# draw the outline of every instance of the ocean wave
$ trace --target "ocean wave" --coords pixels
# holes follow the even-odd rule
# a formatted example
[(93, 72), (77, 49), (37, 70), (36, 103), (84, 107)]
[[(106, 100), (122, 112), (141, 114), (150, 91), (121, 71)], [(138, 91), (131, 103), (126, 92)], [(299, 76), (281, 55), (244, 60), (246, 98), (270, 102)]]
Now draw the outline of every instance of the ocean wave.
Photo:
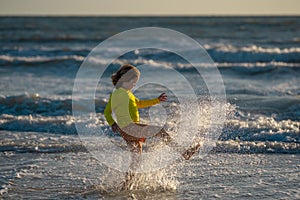
[[(222, 45), (211, 45), (205, 44), (204, 47), (215, 63), (232, 63), (236, 64), (243, 63), (255, 64), (260, 63), (266, 63), (278, 65), (281, 63), (299, 66), (300, 60), (300, 47), (281, 48), (277, 47), (269, 48), (254, 45), (237, 47), (237, 46), (221, 44)], [(91, 49), (91, 47), (74, 46), (76, 47), (50, 49), (41, 46), (37, 49), (28, 49), (20, 51), (20, 49), (5, 49), (4, 54), (0, 56), (0, 64), (19, 64), (24, 63), (31, 64), (45, 62), (72, 60), (79, 62), (83, 61), (88, 53)], [(159, 63), (164, 62), (170, 63), (173, 65), (177, 65), (177, 63), (184, 63), (185, 61), (179, 56), (173, 53), (160, 50), (148, 49), (142, 49), (120, 56), (119, 60), (128, 60), (136, 62), (142, 61), (149, 62), (151, 61)], [(107, 50), (108, 55), (110, 52), (119, 53), (122, 49), (115, 47)], [(99, 55), (98, 62), (103, 62), (104, 57)]]
[(84, 36), (68, 35), (63, 35), (51, 37), (47, 36), (46, 37), (42, 35), (35, 35), (33, 36), (26, 37), (10, 38), (6, 38), (4, 39), (8, 39), (12, 42), (37, 42), (35, 43), (42, 42), (44, 43), (49, 42), (85, 42), (89, 41), (89, 42), (93, 41), (96, 42), (100, 42), (104, 40), (104, 38), (100, 37), (88, 37)]
[[(256, 45), (236, 46), (229, 44), (203, 44), (203, 48), (208, 51), (213, 50), (221, 52), (233, 52), (231, 53), (240, 52), (265, 53), (274, 54), (283, 54), (296, 53), (300, 53), (300, 47), (288, 47), (282, 48), (274, 46), (275, 47), (265, 47)], [(18, 53), (27, 52), (37, 52), (41, 53), (62, 52), (68, 51), (71, 52), (84, 52), (88, 53), (92, 50), (95, 45), (85, 44), (87, 45), (72, 44), (67, 46), (39, 46), (33, 46), (29, 47), (23, 46), (2, 46), (1, 49), (4, 52), (14, 52), (18, 51)], [(161, 50), (155, 51), (152, 48), (151, 50), (143, 49), (144, 51), (136, 50), (136, 52), (152, 53), (154, 52), (155, 54), (161, 52)], [(117, 52), (123, 49), (119, 47), (112, 47), (106, 50), (109, 52)], [(295, 42), (296, 41), (300, 40), (300, 38), (294, 38)]]
[(239, 47), (231, 45), (223, 45), (225, 44), (219, 45), (213, 45), (205, 44), (204, 47), (207, 50), (211, 50), (213, 49), (217, 51), (228, 52), (247, 52), (260, 53), (279, 54), (298, 53), (300, 53), (300, 47), (281, 48), (277, 47), (269, 48), (258, 46), (257, 45), (243, 46)]
[[(231, 70), (235, 73), (242, 73), (246, 75), (254, 75), (264, 73), (275, 72), (279, 70), (284, 71), (286, 74), (290, 71), (293, 75), (296, 70), (300, 69), (300, 63), (279, 62), (275, 61), (271, 61), (269, 62), (234, 62), (236, 63), (228, 62), (202, 63), (196, 63), (197, 68), (198, 67), (208, 68), (213, 67), (217, 67), (221, 70)], [(82, 56), (75, 55), (55, 56), (34, 56), (30, 57), (16, 56), (8, 56), (2, 55), (0, 58), (0, 65), (6, 66), (10, 65), (18, 66), (23, 64), (26, 66), (30, 65), (31, 66), (41, 67), (46, 64), (50, 63), (53, 67), (57, 66), (61, 67), (60, 63), (64, 65), (70, 66), (74, 66), (78, 67), (85, 58)], [(124, 58), (115, 60), (111, 65), (119, 66), (124, 64), (129, 63), (133, 64), (137, 66), (141, 65), (146, 64), (152, 67), (164, 69), (171, 69), (173, 68), (180, 71), (194, 71), (194, 67), (192, 64), (185, 62), (178, 62), (159, 60), (151, 59), (147, 59), (139, 57), (138, 59), (130, 59)], [(94, 58), (89, 60), (95, 64), (106, 64), (107, 60), (99, 58)]]
[[(36, 115), (51, 116), (70, 115), (72, 112), (72, 99), (54, 99), (42, 97), (38, 94), (22, 94), (24, 95), (8, 96), (0, 96), (0, 107), (1, 109), (0, 114), (19, 115), (31, 115), (35, 114)], [(105, 104), (105, 100), (95, 99), (96, 111), (101, 111), (101, 110)]]
[[(249, 63), (266, 62), (277, 62), (296, 63), (300, 63), (300, 48), (298, 47), (281, 48), (277, 47), (268, 48), (255, 45), (245, 46), (240, 47), (236, 46), (223, 44), (219, 45), (210, 45), (206, 44), (202, 46), (205, 47), (204, 48), (212, 58), (214, 62), (244, 63), (245, 62)], [(164, 61), (171, 62), (175, 63), (179, 61), (182, 62), (182, 58), (180, 61), (180, 57), (172, 52), (149, 48), (149, 49), (136, 50), (134, 53), (136, 55), (131, 54), (127, 54), (127, 59), (130, 59), (132, 57), (136, 59), (140, 58), (145, 59), (151, 59), (155, 61)], [(108, 52), (110, 51), (117, 52), (121, 50), (118, 48), (112, 48)], [(188, 49), (192, 54), (194, 50), (192, 49)], [(126, 58), (126, 56), (123, 57)]]
[[(294, 63), (280, 62), (273, 61), (269, 62), (253, 62), (255, 63), (243, 62), (232, 63), (226, 62), (202, 63), (195, 63), (196, 67), (204, 68), (208, 69), (212, 67), (217, 67), (221, 72), (226, 70), (232, 72), (232, 74), (240, 73), (251, 76), (254, 75), (269, 73), (270, 77), (272, 76), (272, 73), (284, 72), (286, 74), (290, 73), (293, 75), (300, 70), (300, 63)], [(173, 63), (175, 62), (161, 61), (156, 61), (152, 59), (144, 59), (140, 58), (135, 60), (127, 59), (121, 59), (114, 61), (113, 65), (122, 65), (128, 63), (133, 64), (137, 66), (145, 64), (154, 67), (162, 69), (175, 69), (179, 71), (189, 72), (195, 72), (194, 67), (192, 64), (184, 62), (179, 62)], [(102, 61), (96, 61), (100, 63)]]
[(227, 68), (234, 67), (241, 67), (250, 69), (251, 68), (257, 68), (274, 67), (285, 67), (296, 68), (300, 67), (300, 63), (294, 63), (280, 62), (272, 61), (270, 62), (257, 62), (251, 63), (247, 62), (235, 63), (231, 63), (227, 62), (219, 63), (216, 62), (215, 64), (219, 67), (229, 67)]
[[(219, 139), (222, 141), (226, 141), (233, 140), (237, 142), (270, 142), (295, 143), (300, 144), (300, 122), (298, 121), (288, 119), (284, 120), (279, 120), (272, 117), (262, 116), (251, 120), (250, 118), (242, 119), (245, 117), (239, 117), (235, 119), (228, 119)], [(105, 135), (114, 136), (106, 122), (103, 114), (99, 113), (95, 114), (91, 113), (78, 119), (71, 115), (55, 116), (29, 115), (16, 115), (4, 114), (0, 115), (0, 130), (27, 132), (26, 131), (55, 133), (65, 135), (78, 135), (75, 126), (75, 122), (89, 128), (93, 134), (96, 130), (101, 136), (99, 128), (101, 127)], [(172, 127), (172, 123), (167, 125)]]
[(73, 135), (77, 134), (74, 122), (73, 121), (72, 116), (68, 115), (64, 116), (48, 116), (30, 115), (18, 116), (6, 114), (2, 114), (1, 116), (0, 114), (0, 130), (19, 131), (24, 132), (28, 131), (37, 132), (44, 132), (60, 134), (67, 135), (71, 134)]
[(261, 116), (272, 117), (275, 121), (288, 120), (300, 121), (300, 100), (299, 96), (295, 95), (288, 95), (283, 92), (283, 95), (279, 96), (274, 95), (274, 89), (275, 88), (271, 88), (271, 92), (273, 92), (273, 94), (270, 94), (270, 97), (265, 97), (266, 91), (261, 91), (261, 95), (257, 89), (252, 89), (245, 90), (237, 90), (229, 91), (232, 95), (227, 94), (227, 98), (229, 102), (237, 107), (237, 111), (238, 116), (242, 119), (246, 119), (249, 121), (258, 120)]
[(4, 55), (0, 55), (0, 63), (1, 65), (10, 64), (19, 64), (23, 63), (28, 64), (42, 63), (57, 62), (71, 60), (75, 61), (80, 62), (84, 60), (84, 58), (83, 56), (73, 55), (55, 56), (16, 56)]
[(61, 115), (67, 113), (71, 113), (71, 100), (65, 100), (51, 99), (42, 97), (38, 94), (23, 94), (25, 95), (8, 96), (4, 96), (0, 97), (1, 109), (1, 114), (27, 115), (32, 114), (36, 114), (57, 115)]
[(300, 122), (291, 120), (290, 119), (284, 120), (277, 120), (273, 117), (262, 116), (255, 119), (243, 119), (229, 120), (227, 123), (227, 129), (225, 129), (221, 137), (223, 141), (224, 140), (252, 141), (269, 141), (300, 143)]
[(215, 148), (211, 151), (213, 152), (226, 153), (282, 153), (295, 154), (299, 154), (300, 152), (300, 144), (298, 143), (273, 142), (257, 142), (251, 141), (253, 142), (245, 141), (239, 141), (230, 140), (226, 141), (218, 141)]
[[(214, 62), (242, 63), (247, 62), (247, 63), (268, 62), (277, 62), (296, 63), (300, 63), (300, 47), (288, 47), (284, 48), (274, 47), (263, 47), (255, 45), (243, 46), (237, 46), (222, 44), (218, 45), (214, 45), (204, 44), (203, 47), (208, 53), (210, 55)], [(177, 55), (172, 52), (167, 52), (162, 50), (144, 49), (138, 51), (137, 55), (145, 59), (151, 59), (157, 61), (169, 61), (176, 62), (180, 60), (178, 55)], [(192, 54), (194, 50), (192, 49), (188, 49)]]
[[(87, 150), (83, 143), (80, 141), (78, 136), (68, 135), (60, 135), (48, 133), (44, 133), (42, 134), (34, 132), (22, 132), (0, 131), (0, 134), (7, 139), (0, 141), (0, 152), (4, 152), (31, 153), (52, 153), (87, 152)], [(228, 140), (226, 141), (217, 141), (212, 149), (210, 153), (272, 153), (277, 153), (300, 154), (300, 144), (298, 143), (275, 142), (265, 141), (246, 141)], [(93, 136), (98, 138), (99, 136)]]
[(279, 62), (296, 63), (300, 63), (299, 48), (296, 49), (291, 51), (279, 50), (277, 51), (282, 51), (282, 53), (278, 53), (276, 50), (268, 52), (269, 51), (255, 51), (257, 50), (252, 51), (241, 49), (237, 51), (226, 50), (212, 49), (208, 50), (209, 55), (210, 55), (215, 62), (229, 62), (233, 63), (240, 62), (247, 62), (251, 63), (264, 62)]
[(1, 135), (6, 139), (0, 142), (0, 152), (11, 151), (22, 153), (30, 152), (31, 153), (62, 153), (73, 152), (86, 151), (85, 147), (80, 141), (78, 137), (73, 135), (62, 135), (54, 134), (43, 132), (44, 133), (30, 132), (25, 131), (23, 132), (0, 131)]

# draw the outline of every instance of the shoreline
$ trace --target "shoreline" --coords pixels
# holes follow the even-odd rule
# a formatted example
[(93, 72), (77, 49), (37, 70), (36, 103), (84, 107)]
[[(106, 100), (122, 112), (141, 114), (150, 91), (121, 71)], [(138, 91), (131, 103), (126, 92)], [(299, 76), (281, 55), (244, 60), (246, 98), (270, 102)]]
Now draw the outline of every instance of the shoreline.
[[(296, 199), (300, 197), (300, 193), (298, 189), (298, 175), (300, 168), (299, 162), (300, 158), (299, 154), (225, 154), (219, 153), (213, 154), (209, 154), (202, 158), (195, 158), (187, 162), (183, 161), (176, 163), (174, 168), (176, 171), (169, 170), (170, 174), (167, 175), (166, 168), (162, 178), (179, 182), (179, 185), (154, 185), (157, 183), (151, 182), (155, 190), (149, 191), (142, 185), (148, 182), (138, 182), (140, 189), (129, 191), (117, 191), (111, 181), (116, 182), (120, 182), (124, 174), (108, 168), (91, 157), (90, 153), (78, 152), (61, 153), (53, 154), (35, 154), (31, 153), (21, 154), (13, 154), (0, 152), (0, 161), (7, 164), (0, 166), (3, 186), (0, 191), (1, 198), (65, 198), (89, 199), (100, 198), (120, 198), (129, 197), (133, 195), (140, 198), (163, 198), (166, 196), (173, 198), (239, 198), (283, 198)], [(148, 176), (157, 176), (157, 172), (151, 172)], [(90, 192), (90, 188), (97, 188)], [(169, 190), (175, 186), (175, 190)]]

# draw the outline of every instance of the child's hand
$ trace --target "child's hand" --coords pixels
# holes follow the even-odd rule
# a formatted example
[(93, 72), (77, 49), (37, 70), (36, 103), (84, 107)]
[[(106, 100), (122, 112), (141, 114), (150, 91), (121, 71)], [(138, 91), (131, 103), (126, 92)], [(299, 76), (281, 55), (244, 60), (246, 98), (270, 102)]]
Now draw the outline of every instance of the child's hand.
[(157, 98), (162, 102), (168, 101), (167, 100), (167, 95), (164, 93), (163, 93)]
[(121, 129), (115, 122), (111, 127), (113, 132), (116, 133), (121, 131)]

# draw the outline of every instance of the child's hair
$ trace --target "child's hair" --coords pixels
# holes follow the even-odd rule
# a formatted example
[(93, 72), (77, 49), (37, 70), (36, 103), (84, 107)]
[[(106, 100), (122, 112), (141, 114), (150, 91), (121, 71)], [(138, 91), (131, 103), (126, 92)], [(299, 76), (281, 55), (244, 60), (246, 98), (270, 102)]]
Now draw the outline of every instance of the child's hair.
[(139, 78), (140, 74), (140, 72), (135, 66), (128, 64), (126, 64), (119, 68), (117, 72), (114, 73), (111, 77), (113, 85), (117, 87), (115, 88), (118, 88), (123, 84), (121, 83), (129, 81), (134, 78)]

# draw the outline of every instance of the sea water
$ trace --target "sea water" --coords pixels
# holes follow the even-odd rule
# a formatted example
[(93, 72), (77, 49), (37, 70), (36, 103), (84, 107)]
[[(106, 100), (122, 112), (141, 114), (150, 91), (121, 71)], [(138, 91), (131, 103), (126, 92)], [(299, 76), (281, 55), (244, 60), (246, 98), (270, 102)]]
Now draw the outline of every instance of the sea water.
[[(149, 199), (160, 199), (253, 198), (267, 198), (300, 199), (298, 185), (299, 181), (300, 123), (300, 45), (300, 17), (126, 17), (0, 17), (0, 38), (1, 47), (0, 62), (0, 126), (1, 132), (0, 155), (0, 195), (4, 198), (103, 198), (120, 199), (124, 198)], [(225, 86), (227, 101), (226, 105), (227, 119), (215, 145), (208, 152), (196, 154), (191, 161), (176, 160), (166, 167), (152, 172), (139, 174), (130, 191), (119, 190), (118, 185), (124, 177), (124, 173), (108, 167), (94, 157), (83, 144), (78, 135), (72, 113), (72, 93), (74, 80), (82, 62), (92, 49), (107, 38), (129, 29), (150, 26), (169, 28), (186, 34), (200, 43), (212, 58), (221, 73)], [(168, 75), (168, 69), (172, 68), (184, 75), (191, 84), (204, 86), (199, 92), (203, 112), (208, 112), (206, 103), (209, 93), (204, 83), (195, 76), (194, 69), (190, 64), (172, 53), (153, 49), (142, 49), (122, 56), (111, 65), (114, 70), (124, 63), (130, 63), (136, 65), (146, 64), (155, 67), (156, 76), (167, 80), (168, 85), (184, 93), (185, 89), (182, 84)], [(111, 84), (96, 90), (95, 113), (80, 119), (93, 130), (101, 126), (110, 137), (117, 139), (111, 132), (103, 116), (103, 110), (112, 89)], [(134, 92), (140, 99), (156, 97), (165, 88), (155, 87), (146, 87)], [(171, 111), (178, 108), (175, 96), (169, 91), (169, 101), (164, 105), (169, 107)], [(193, 120), (203, 123), (207, 120), (206, 115), (196, 115)], [(92, 86), (84, 85), (84, 92), (89, 92), (93, 90)], [(121, 49), (111, 48), (107, 52), (117, 52)], [(142, 119), (148, 112), (141, 111)], [(142, 77), (152, 79), (143, 72)]]

